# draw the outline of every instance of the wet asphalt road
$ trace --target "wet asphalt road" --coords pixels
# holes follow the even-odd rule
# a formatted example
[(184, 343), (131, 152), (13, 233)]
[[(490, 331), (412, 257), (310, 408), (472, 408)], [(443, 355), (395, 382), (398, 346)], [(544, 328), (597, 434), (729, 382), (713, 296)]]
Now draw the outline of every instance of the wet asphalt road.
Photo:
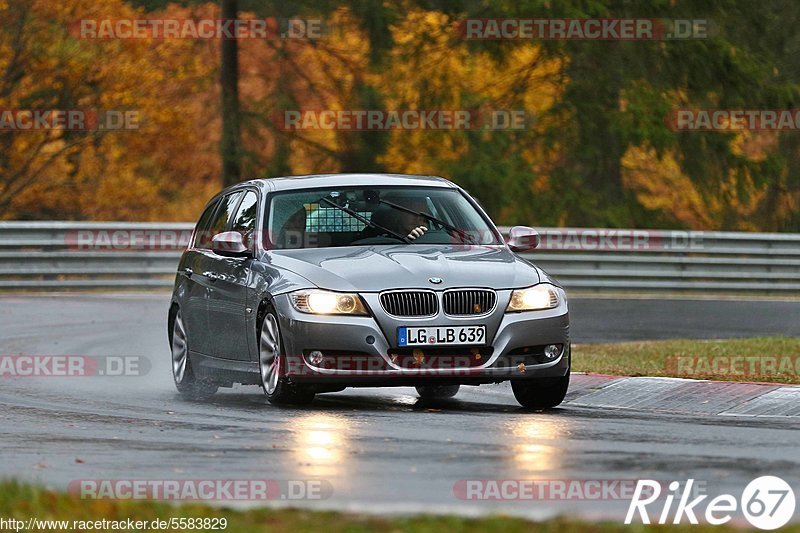
[(712, 339), (779, 335), (796, 337), (800, 335), (800, 301), (741, 300), (729, 299), (654, 299), (572, 298), (570, 302), (571, 334), (574, 342), (613, 342), (678, 338)]
[[(165, 328), (166, 294), (121, 296), (0, 297), (1, 354), (144, 355), (153, 363), (145, 377), (1, 378), (0, 407), (2, 457), (0, 476), (35, 481), (63, 490), (75, 479), (229, 479), (324, 480), (328, 489), (323, 500), (274, 501), (278, 504), (376, 512), (451, 512), (477, 514), (500, 511), (536, 518), (562, 513), (622, 521), (628, 502), (575, 500), (539, 502), (464, 501), (454, 496), (454, 484), (466, 479), (632, 480), (647, 477), (663, 480), (700, 479), (712, 495), (728, 492), (738, 496), (749, 480), (762, 475), (780, 475), (800, 491), (799, 419), (776, 420), (712, 417), (686, 417), (644, 412), (581, 408), (569, 405), (544, 415), (521, 411), (506, 386), (465, 387), (454, 400), (427, 405), (418, 401), (412, 389), (349, 389), (341, 393), (320, 395), (309, 408), (277, 408), (268, 404), (256, 387), (241, 387), (219, 393), (212, 403), (185, 402), (178, 397), (171, 382)], [(578, 343), (650, 338), (742, 336), (757, 334), (800, 335), (797, 302), (706, 302), (596, 299), (572, 301), (573, 337)]]

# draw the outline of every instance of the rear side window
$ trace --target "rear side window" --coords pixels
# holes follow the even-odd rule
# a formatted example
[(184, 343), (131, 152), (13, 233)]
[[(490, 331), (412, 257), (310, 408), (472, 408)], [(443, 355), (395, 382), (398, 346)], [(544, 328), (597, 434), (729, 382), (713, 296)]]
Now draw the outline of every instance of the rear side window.
[(211, 243), (213, 236), (224, 231), (242, 193), (236, 192), (225, 196), (221, 199), (211, 204), (202, 215), (197, 225), (193, 246), (199, 249), (210, 249)]
[(214, 236), (226, 230), (228, 222), (231, 218), (237, 203), (242, 193), (241, 192), (237, 192), (225, 196), (222, 200), (219, 208), (215, 214), (209, 230), (209, 241)]
[(194, 240), (192, 244), (194, 248), (207, 248), (210, 244), (210, 238), (207, 238), (209, 226), (213, 215), (220, 202), (218, 200), (211, 203), (202, 214), (195, 228)]
[(253, 250), (253, 235), (255, 230), (255, 226), (257, 213), (257, 197), (256, 193), (248, 190), (245, 194), (241, 202), (231, 225), (231, 231), (236, 231), (242, 234), (243, 241), (249, 249)]

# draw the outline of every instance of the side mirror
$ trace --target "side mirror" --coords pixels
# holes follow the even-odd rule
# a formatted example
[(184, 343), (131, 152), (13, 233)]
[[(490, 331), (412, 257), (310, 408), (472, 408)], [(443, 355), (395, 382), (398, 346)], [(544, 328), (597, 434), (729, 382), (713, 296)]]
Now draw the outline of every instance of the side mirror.
[(219, 255), (229, 257), (246, 257), (251, 255), (250, 251), (244, 243), (241, 234), (235, 231), (228, 231), (215, 235), (212, 239), (211, 248), (213, 252)]
[(507, 243), (510, 249), (515, 252), (523, 252), (530, 251), (538, 247), (540, 243), (540, 236), (537, 230), (524, 226), (515, 226), (510, 229), (507, 241)]

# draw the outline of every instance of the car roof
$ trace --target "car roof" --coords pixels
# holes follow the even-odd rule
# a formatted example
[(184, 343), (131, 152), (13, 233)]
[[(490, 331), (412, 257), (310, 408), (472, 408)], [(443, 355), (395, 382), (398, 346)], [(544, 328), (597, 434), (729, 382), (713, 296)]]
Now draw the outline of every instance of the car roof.
[(411, 186), (456, 188), (455, 184), (441, 177), (414, 175), (370, 173), (341, 173), (337, 174), (320, 174), (293, 176), (286, 176), (252, 180), (233, 186), (254, 185), (272, 191), (307, 189), (348, 186)]

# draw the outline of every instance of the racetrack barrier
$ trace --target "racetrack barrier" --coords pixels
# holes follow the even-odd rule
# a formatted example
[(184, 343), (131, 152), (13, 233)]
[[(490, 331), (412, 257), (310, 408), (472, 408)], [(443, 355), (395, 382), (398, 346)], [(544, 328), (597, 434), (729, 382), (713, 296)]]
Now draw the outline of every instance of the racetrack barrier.
[[(800, 290), (800, 234), (579, 228), (537, 228), (542, 236), (539, 248), (522, 256), (535, 262), (569, 289), (585, 291), (681, 291), (789, 294)], [(184, 223), (70, 222), (12, 222), (0, 222), (0, 289), (80, 289), (85, 288), (122, 289), (170, 287), (173, 283), (179, 257), (189, 240), (193, 224)]]

